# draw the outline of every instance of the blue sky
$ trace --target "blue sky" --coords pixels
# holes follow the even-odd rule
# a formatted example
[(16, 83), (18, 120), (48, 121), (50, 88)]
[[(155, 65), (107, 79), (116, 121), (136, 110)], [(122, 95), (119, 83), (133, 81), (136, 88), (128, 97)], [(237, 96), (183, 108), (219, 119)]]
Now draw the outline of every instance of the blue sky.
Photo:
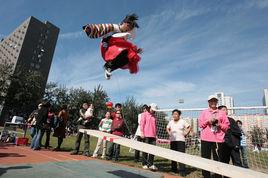
[[(231, 0), (145, 0), (120, 0), (114, 1), (104, 0), (100, 1), (96, 0), (89, 1), (83, 0), (78, 1), (64, 0), (53, 1), (21, 0), (0, 0), (0, 36), (4, 37), (10, 33), (27, 18), (32, 15), (43, 21), (48, 20), (61, 29), (48, 81), (56, 82), (67, 87), (81, 87), (91, 90), (100, 83), (107, 92), (112, 101), (119, 102), (123, 101), (129, 96), (134, 96), (139, 103), (148, 103), (155, 102), (162, 108), (168, 108), (181, 107), (186, 108), (207, 106), (207, 96), (216, 92), (221, 91), (234, 98), (235, 106), (243, 106), (262, 105), (263, 89), (268, 87), (268, 34), (268, 0), (257, 0), (253, 1)], [(100, 39), (89, 39), (81, 31), (82, 25), (89, 23), (119, 23), (130, 11), (138, 14), (140, 18), (139, 23), (140, 27), (137, 31), (137, 36), (134, 42), (137, 46), (142, 47), (144, 51), (140, 65), (140, 72), (136, 75), (130, 75), (127, 70), (119, 70), (113, 73), (112, 80), (108, 81), (104, 79), (103, 64), (99, 49)], [(177, 102), (181, 97), (185, 100), (184, 105)]]

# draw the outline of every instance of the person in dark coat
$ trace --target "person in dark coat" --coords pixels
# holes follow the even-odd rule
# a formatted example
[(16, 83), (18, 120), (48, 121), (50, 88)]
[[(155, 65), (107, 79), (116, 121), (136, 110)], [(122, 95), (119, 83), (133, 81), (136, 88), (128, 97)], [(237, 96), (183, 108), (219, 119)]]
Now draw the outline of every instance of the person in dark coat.
[(89, 129), (91, 125), (91, 122), (92, 116), (88, 118), (87, 118), (85, 114), (89, 107), (87, 103), (83, 103), (82, 107), (79, 111), (79, 114), (80, 116), (77, 122), (78, 122), (78, 131), (74, 149), (71, 153), (71, 155), (77, 155), (79, 152), (80, 144), (83, 136), (84, 134), (84, 150), (83, 155), (86, 156), (90, 156), (89, 147), (90, 143), (90, 139), (89, 135), (85, 133), (79, 132), (79, 129)]
[(40, 150), (40, 143), (41, 135), (41, 131), (45, 124), (47, 120), (48, 116), (48, 108), (51, 106), (49, 102), (43, 102), (40, 108), (38, 109), (36, 117), (36, 133), (32, 140), (31, 144), (31, 148), (34, 150)]
[[(240, 149), (241, 132), (241, 130), (234, 119), (230, 117), (228, 117), (228, 119), (230, 123), (230, 127), (225, 134), (224, 141), (224, 147), (223, 151), (224, 156), (221, 158), (223, 159), (222, 162), (229, 164), (231, 157), (233, 165), (242, 167), (242, 163), (241, 162), (239, 149)], [(226, 106), (222, 105), (223, 106), (219, 106), (218, 109), (226, 112), (227, 115), (228, 113), (228, 111)]]
[(60, 148), (64, 138), (65, 138), (66, 130), (66, 128), (67, 122), (69, 118), (69, 114), (67, 110), (67, 105), (63, 105), (61, 108), (60, 112), (59, 112), (58, 116), (57, 120), (58, 119), (56, 128), (55, 128), (53, 136), (58, 138), (58, 143), (57, 147), (52, 150), (54, 151), (59, 151), (62, 149)]

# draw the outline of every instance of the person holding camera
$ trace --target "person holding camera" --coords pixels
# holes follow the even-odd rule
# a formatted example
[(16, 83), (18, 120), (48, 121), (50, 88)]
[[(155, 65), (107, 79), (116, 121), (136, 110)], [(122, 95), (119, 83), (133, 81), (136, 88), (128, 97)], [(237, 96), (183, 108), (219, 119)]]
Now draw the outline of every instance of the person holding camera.
[(78, 131), (74, 150), (69, 154), (74, 155), (75, 155), (79, 154), (79, 150), (81, 141), (83, 136), (84, 136), (84, 150), (83, 155), (89, 157), (90, 155), (90, 150), (89, 152), (90, 144), (90, 139), (89, 135), (85, 133), (79, 132), (79, 129), (89, 129), (91, 125), (91, 122), (90, 122), (93, 116), (93, 104), (90, 105), (90, 107), (87, 103), (83, 103), (82, 107), (79, 111), (79, 116), (80, 116), (77, 122), (78, 124)]
[[(201, 157), (209, 159), (211, 158), (211, 152), (213, 155), (213, 160), (218, 161), (223, 161), (223, 147), (224, 137), (226, 132), (229, 128), (230, 123), (226, 115), (226, 112), (217, 109), (218, 100), (216, 96), (211, 94), (208, 98), (208, 109), (203, 110), (200, 115), (198, 119), (199, 126), (201, 129), (200, 135), (201, 139)], [(211, 176), (209, 171), (202, 170), (202, 174), (204, 178), (210, 178)], [(220, 175), (216, 175), (215, 177), (221, 177)]]

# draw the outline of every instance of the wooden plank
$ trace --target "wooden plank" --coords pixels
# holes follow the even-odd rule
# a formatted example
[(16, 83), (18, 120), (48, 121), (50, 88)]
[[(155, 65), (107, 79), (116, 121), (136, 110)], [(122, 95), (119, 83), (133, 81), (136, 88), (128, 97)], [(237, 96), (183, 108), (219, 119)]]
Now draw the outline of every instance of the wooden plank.
[(107, 140), (127, 147), (151, 154), (171, 160), (189, 165), (195, 167), (222, 175), (235, 178), (239, 177), (248, 178), (267, 178), (268, 174), (266, 174), (252, 170), (239, 167), (228, 164), (223, 163), (208, 159), (202, 158), (197, 156), (191, 155), (168, 149), (144, 143), (118, 136), (96, 130), (80, 129), (79, 131), (87, 134), (93, 136)]

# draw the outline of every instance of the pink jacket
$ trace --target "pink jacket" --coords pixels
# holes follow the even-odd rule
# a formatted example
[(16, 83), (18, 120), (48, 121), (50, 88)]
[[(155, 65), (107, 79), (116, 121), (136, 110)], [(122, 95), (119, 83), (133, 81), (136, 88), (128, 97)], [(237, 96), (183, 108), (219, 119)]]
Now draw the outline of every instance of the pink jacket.
[(148, 112), (146, 112), (142, 114), (140, 124), (141, 133), (145, 136), (143, 137), (149, 137), (156, 138), (157, 135), (156, 120), (155, 116)]
[[(221, 143), (225, 141), (224, 140), (225, 133), (228, 129), (230, 124), (225, 112), (217, 109), (218, 110), (212, 110), (211, 108), (205, 109), (207, 110), (202, 111), (198, 119), (199, 126), (201, 129), (201, 140), (206, 141), (213, 142), (217, 142)], [(209, 122), (209, 120), (213, 117), (215, 117), (218, 121), (219, 126), (217, 130), (218, 131), (213, 131), (212, 125)]]

